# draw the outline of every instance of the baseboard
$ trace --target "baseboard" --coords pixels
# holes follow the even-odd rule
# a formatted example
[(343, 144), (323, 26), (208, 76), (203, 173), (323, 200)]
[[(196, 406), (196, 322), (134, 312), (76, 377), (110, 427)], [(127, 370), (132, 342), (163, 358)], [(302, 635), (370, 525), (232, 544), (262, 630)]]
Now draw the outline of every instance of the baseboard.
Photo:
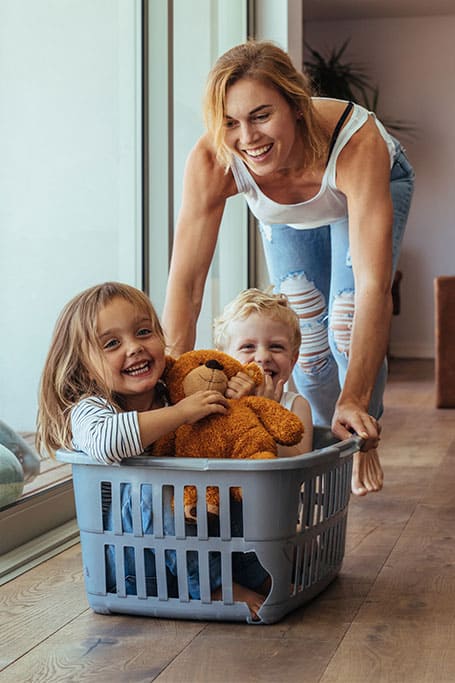
[(72, 520), (2, 555), (0, 563), (0, 585), (4, 584), (32, 568), (79, 542), (79, 531), (76, 520)]

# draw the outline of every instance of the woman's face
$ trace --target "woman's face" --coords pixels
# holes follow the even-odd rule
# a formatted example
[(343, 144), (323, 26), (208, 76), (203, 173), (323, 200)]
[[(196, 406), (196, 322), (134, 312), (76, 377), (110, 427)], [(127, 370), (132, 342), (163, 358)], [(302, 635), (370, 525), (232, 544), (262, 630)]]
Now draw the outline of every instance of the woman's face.
[(297, 133), (297, 112), (280, 93), (277, 89), (261, 81), (249, 78), (242, 78), (229, 87), (226, 96), (225, 142), (230, 151), (242, 159), (247, 166), (258, 176), (292, 168), (301, 161), (301, 140)]

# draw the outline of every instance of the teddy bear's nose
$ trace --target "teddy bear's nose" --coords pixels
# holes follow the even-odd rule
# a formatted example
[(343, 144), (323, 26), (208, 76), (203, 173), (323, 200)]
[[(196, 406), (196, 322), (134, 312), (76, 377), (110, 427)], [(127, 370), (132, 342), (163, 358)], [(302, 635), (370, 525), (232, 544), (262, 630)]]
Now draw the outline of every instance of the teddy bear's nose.
[(224, 370), (223, 365), (216, 360), (214, 359), (210, 359), (212, 360), (208, 360), (205, 364), (208, 368), (216, 370)]

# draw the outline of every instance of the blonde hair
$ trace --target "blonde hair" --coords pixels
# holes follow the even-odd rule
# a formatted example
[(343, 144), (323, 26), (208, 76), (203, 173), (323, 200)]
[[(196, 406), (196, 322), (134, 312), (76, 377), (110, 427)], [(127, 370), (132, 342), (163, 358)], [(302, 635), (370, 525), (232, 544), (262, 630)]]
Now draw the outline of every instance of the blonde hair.
[(141, 312), (145, 313), (152, 321), (153, 329), (165, 346), (164, 335), (157, 315), (150, 300), (145, 293), (129, 285), (116, 282), (106, 282), (87, 289), (76, 296), (66, 304), (57, 320), (40, 381), (37, 426), (36, 445), (39, 452), (53, 456), (58, 448), (72, 448), (72, 439), (70, 418), (71, 408), (82, 398), (92, 395), (101, 396), (120, 409), (119, 401), (109, 389), (104, 379), (98, 376), (94, 380), (90, 353), (102, 353), (97, 333), (97, 318), (100, 311), (115, 298), (119, 297), (129, 302)]
[(203, 110), (206, 126), (215, 148), (217, 160), (228, 170), (232, 160), (232, 154), (225, 144), (225, 131), (226, 97), (229, 87), (242, 78), (255, 79), (273, 87), (281, 94), (295, 111), (298, 128), (308, 150), (310, 163), (314, 164), (328, 152), (328, 135), (317, 119), (312, 101), (312, 91), (310, 82), (306, 75), (295, 68), (288, 54), (273, 42), (250, 40), (232, 48), (219, 57), (209, 73), (206, 85)]
[(229, 346), (230, 341), (229, 328), (233, 321), (247, 319), (251, 314), (255, 313), (268, 316), (285, 324), (288, 329), (292, 353), (298, 353), (301, 343), (301, 333), (299, 319), (296, 313), (291, 307), (287, 296), (282, 293), (273, 293), (270, 288), (265, 291), (255, 288), (251, 288), (243, 291), (224, 308), (222, 315), (215, 319), (213, 327), (214, 335), (214, 342), (217, 349), (224, 350)]

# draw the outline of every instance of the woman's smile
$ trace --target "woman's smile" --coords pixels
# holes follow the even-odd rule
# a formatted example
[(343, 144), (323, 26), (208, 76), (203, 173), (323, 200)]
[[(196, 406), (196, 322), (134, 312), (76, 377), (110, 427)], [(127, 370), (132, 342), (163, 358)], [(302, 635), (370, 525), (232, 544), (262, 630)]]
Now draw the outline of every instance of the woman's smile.
[(264, 158), (267, 153), (272, 149), (274, 143), (270, 143), (270, 144), (260, 147), (252, 149), (245, 149), (244, 151), (248, 156), (254, 158), (252, 159), (258, 160)]
[(297, 114), (283, 96), (273, 87), (257, 79), (241, 78), (229, 87), (226, 95), (225, 140), (227, 147), (238, 156), (258, 175), (262, 175), (293, 167), (293, 158), (299, 155), (299, 139), (297, 135)]

